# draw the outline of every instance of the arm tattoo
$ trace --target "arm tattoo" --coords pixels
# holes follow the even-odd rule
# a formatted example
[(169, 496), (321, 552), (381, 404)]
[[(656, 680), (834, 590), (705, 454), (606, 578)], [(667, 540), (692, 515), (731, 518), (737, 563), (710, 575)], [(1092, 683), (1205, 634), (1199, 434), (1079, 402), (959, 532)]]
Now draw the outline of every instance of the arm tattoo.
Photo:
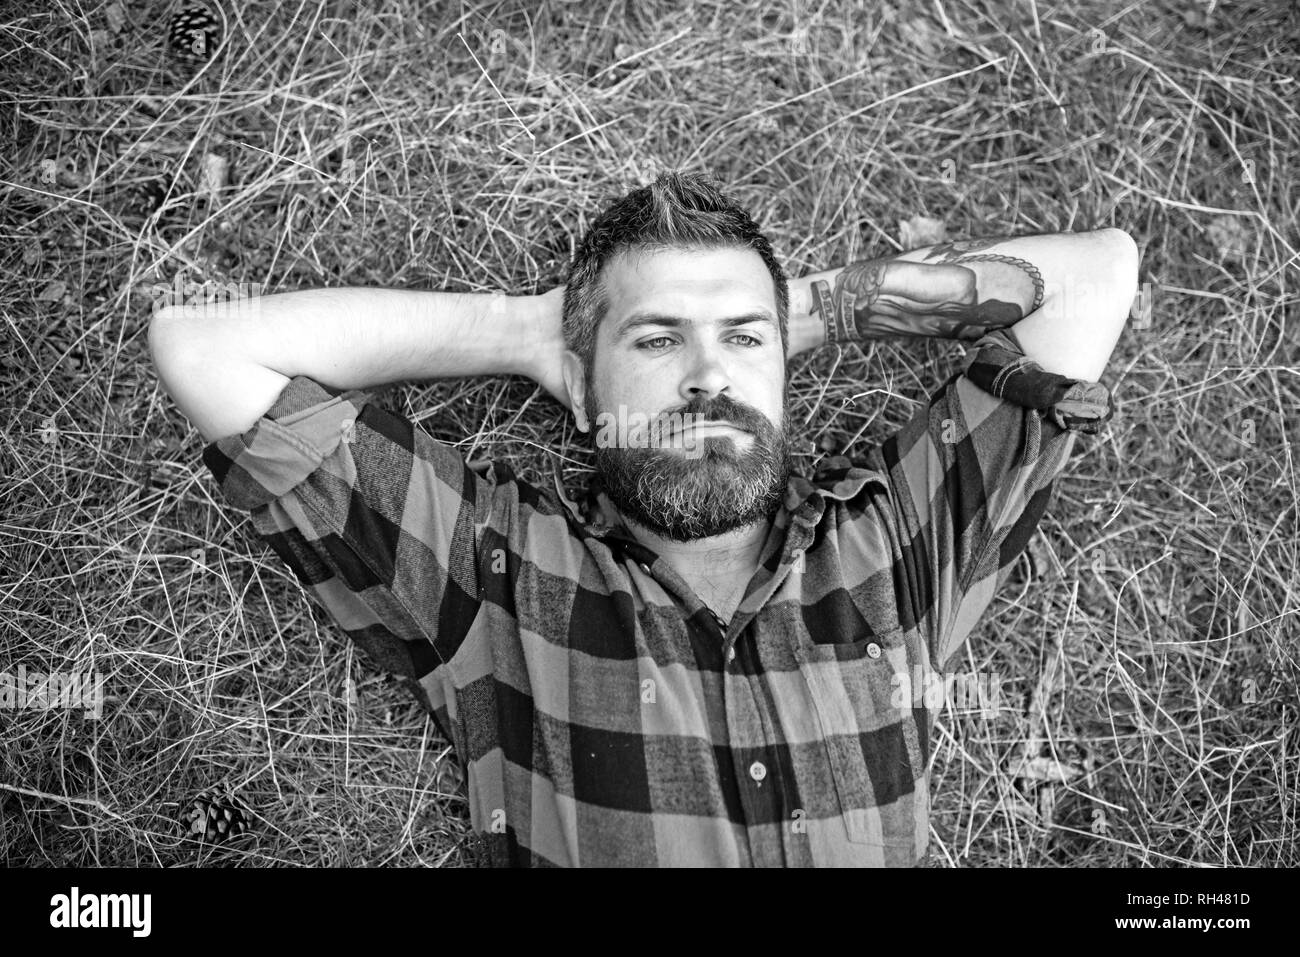
[(961, 255), (989, 248), (1004, 240), (997, 238), (984, 238), (980, 239), (957, 240), (939, 243), (933, 246), (925, 258), (928, 260), (942, 257), (941, 262), (954, 262)]
[(1001, 254), (980, 252), (999, 244), (999, 238), (940, 243), (926, 252), (925, 259), (939, 262), (910, 262), (889, 258), (852, 263), (835, 276), (833, 293), (823, 281), (813, 283), (814, 305), (822, 318), (827, 342), (890, 336), (926, 336), (975, 340), (990, 330), (1013, 325), (1042, 305), (1044, 286), (1040, 271), (1029, 261)]
[(1033, 285), (1033, 300), (1028, 312), (1032, 312), (1038, 309), (1042, 304), (1044, 296), (1044, 284), (1040, 271), (1030, 262), (1019, 258), (996, 254), (962, 256), (951, 261), (957, 263), (982, 262), (1000, 262), (1015, 266), (1024, 272), (1030, 279)]

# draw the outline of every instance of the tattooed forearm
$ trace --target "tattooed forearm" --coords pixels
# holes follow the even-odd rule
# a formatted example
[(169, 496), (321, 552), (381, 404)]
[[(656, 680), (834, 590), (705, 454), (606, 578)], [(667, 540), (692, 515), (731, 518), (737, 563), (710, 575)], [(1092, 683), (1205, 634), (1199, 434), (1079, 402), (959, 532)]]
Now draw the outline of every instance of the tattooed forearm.
[(814, 306), (821, 315), (828, 341), (881, 338), (887, 336), (928, 336), (975, 340), (990, 330), (1013, 325), (1043, 303), (1043, 281), (1038, 269), (1025, 259), (980, 250), (990, 249), (1005, 240), (992, 239), (945, 243), (934, 246), (923, 256), (927, 260), (939, 259), (939, 263), (880, 259), (851, 264), (836, 274), (833, 292), (825, 282), (813, 282)]

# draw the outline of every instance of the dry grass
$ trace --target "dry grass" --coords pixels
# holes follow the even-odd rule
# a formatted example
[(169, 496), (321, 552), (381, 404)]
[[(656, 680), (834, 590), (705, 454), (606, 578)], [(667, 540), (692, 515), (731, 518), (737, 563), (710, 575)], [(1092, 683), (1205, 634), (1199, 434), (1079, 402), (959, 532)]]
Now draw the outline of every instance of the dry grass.
[[(935, 763), (935, 859), (948, 865), (1297, 865), (1297, 471), (1288, 435), (1300, 410), (1296, 275), (1300, 20), (1284, 3), (1187, 4), (901, 2), (890, 19), (879, 4), (695, 2), (389, 5), (231, 3), (227, 44), (201, 74), (175, 68), (162, 53), (168, 4), (142, 3), (115, 33), (105, 4), (32, 6), (0, 30), (3, 139), (3, 440), (0, 444), (0, 670), (101, 671), (110, 696), (100, 721), (61, 711), (0, 712), (0, 857), (9, 865), (466, 864), (466, 822), (446, 744), (390, 680), (360, 661), (235, 515), (220, 505), (199, 462), (200, 440), (161, 394), (146, 357), (147, 283), (176, 275), (264, 283), (272, 292), (328, 283), (528, 291), (556, 284), (575, 238), (604, 199), (666, 165), (711, 169), (753, 208), (794, 274), (897, 247), (897, 221), (918, 213), (945, 219), (951, 236), (1122, 226), (1144, 245), (1143, 279), (1159, 283), (1150, 322), (1130, 324), (1106, 377), (1123, 406), (1108, 435), (1083, 443), (1032, 548), (972, 644), (970, 666), (1008, 675), (1009, 706), (995, 719), (946, 713)], [(802, 357), (793, 363), (793, 410), (810, 435), (854, 452), (890, 433), (961, 354), (953, 343), (925, 342)], [(508, 458), (525, 477), (579, 479), (588, 462), (558, 406), (521, 381), (462, 381), (396, 391), (393, 400), (472, 457)], [(257, 833), (218, 851), (181, 840), (173, 820), (192, 794), (210, 785), (233, 789), (258, 810)], [(210, 152), (233, 161), (233, 185), (213, 201), (198, 197), (200, 159)], [(1055, 757), (1079, 774), (1058, 784), (1015, 777), (1023, 753)], [(171, 188), (169, 206), (150, 216), (138, 196)]]

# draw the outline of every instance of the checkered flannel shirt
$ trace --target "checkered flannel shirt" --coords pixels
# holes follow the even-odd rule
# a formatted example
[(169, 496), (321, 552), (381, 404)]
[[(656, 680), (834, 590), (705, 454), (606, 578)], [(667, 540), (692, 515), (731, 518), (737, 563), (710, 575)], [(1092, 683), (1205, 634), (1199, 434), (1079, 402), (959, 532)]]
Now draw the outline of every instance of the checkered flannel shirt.
[(834, 459), (812, 479), (792, 478), (742, 602), (730, 623), (720, 621), (670, 565), (631, 536), (597, 486), (581, 510), (561, 494), (522, 483), (505, 466), (472, 469), (456, 451), (355, 390), (336, 395), (307, 378), (296, 377), (251, 430), (210, 444), (203, 456), (229, 502), (250, 512), (254, 527), (374, 662), (404, 677), (453, 744), (466, 769), (470, 821), (495, 865), (915, 865), (927, 849), (933, 711), (922, 682), (910, 681), (910, 701), (896, 700), (899, 675), (933, 674), (960, 649), (1041, 518), (1077, 431), (1096, 432), (1110, 413), (1105, 388), (1044, 373), (1003, 333), (990, 333), (902, 429), (855, 464)]

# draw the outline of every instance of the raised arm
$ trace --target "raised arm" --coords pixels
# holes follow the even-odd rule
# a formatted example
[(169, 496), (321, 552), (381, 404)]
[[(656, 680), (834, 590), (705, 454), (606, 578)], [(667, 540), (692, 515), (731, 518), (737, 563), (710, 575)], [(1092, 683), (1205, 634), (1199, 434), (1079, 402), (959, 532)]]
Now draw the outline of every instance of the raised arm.
[(830, 339), (869, 339), (890, 336), (932, 336), (973, 340), (994, 328), (1008, 328), (1026, 355), (1045, 370), (1070, 378), (1094, 382), (1100, 377), (1123, 328), (1136, 290), (1138, 255), (1134, 241), (1120, 229), (1103, 229), (1094, 232), (982, 239), (942, 243), (791, 280), (791, 353), (820, 346)]
[(149, 328), (150, 347), (162, 383), (182, 411), (209, 441), (246, 430), (269, 409), (292, 376), (303, 375), (335, 389), (367, 388), (398, 381), (474, 375), (521, 374), (536, 379), (553, 394), (562, 395), (560, 311), (562, 289), (540, 296), (518, 297), (357, 288), (307, 290), (207, 305), (166, 306), (156, 313)]

